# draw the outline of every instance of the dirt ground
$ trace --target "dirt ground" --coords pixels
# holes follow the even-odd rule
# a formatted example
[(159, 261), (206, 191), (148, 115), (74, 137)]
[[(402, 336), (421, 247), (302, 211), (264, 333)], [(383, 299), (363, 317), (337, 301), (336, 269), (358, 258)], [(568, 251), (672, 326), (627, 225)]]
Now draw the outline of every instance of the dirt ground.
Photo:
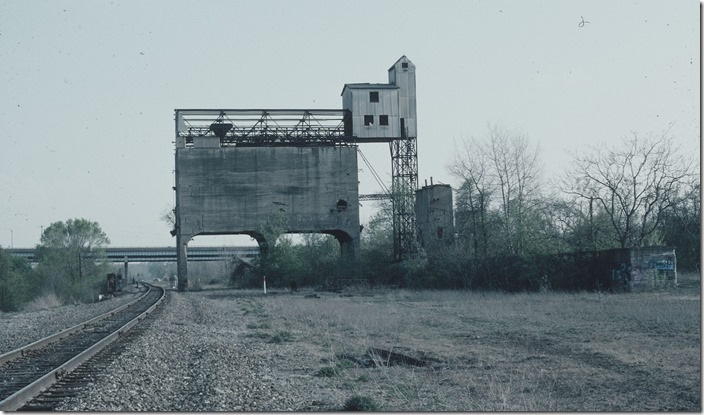
[(699, 275), (679, 275), (680, 286), (665, 291), (617, 294), (602, 292), (578, 293), (520, 293), (346, 289), (339, 293), (269, 289), (268, 293), (206, 285), (202, 291), (170, 292), (165, 305), (150, 322), (150, 328), (118, 348), (124, 351), (85, 390), (65, 401), (59, 411), (190, 411), (339, 411), (354, 401), (368, 410), (413, 412), (424, 411), (591, 411), (701, 411), (701, 303)]
[(339, 396), (360, 396), (370, 398), (381, 411), (701, 411), (701, 309), (699, 275), (681, 278), (680, 287), (665, 291), (622, 294), (598, 293), (525, 293), (519, 294), (436, 291), (344, 291), (340, 293), (284, 292), (270, 291), (267, 296), (257, 292), (224, 294), (220, 299), (230, 298), (241, 308), (250, 340), (277, 345), (285, 356), (287, 349), (317, 358), (319, 368), (308, 368)]

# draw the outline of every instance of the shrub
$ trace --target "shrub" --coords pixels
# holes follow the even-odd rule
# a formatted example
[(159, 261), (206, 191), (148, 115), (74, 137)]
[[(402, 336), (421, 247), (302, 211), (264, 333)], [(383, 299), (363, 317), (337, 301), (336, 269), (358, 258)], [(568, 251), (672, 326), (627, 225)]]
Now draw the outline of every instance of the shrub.
[(273, 335), (272, 335), (269, 341), (271, 343), (280, 343), (292, 341), (292, 336), (290, 332), (284, 331), (280, 331)]
[(346, 401), (344, 405), (343, 409), (347, 411), (377, 411), (378, 407), (376, 403), (369, 397), (358, 396), (354, 396)]
[(328, 366), (319, 369), (315, 374), (315, 376), (320, 377), (333, 377), (337, 376), (337, 371), (334, 367)]

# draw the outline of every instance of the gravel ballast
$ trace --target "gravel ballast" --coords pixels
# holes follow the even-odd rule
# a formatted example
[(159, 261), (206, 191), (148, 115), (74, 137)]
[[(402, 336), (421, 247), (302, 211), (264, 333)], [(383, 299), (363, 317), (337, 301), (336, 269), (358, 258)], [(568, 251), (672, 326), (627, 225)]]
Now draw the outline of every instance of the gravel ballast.
[(100, 315), (110, 311), (135, 299), (143, 293), (128, 285), (124, 292), (115, 297), (105, 299), (99, 302), (87, 304), (68, 305), (36, 311), (4, 313), (0, 313), (0, 354), (6, 353)]
[(276, 342), (254, 334), (251, 328), (262, 322), (262, 311), (251, 298), (255, 294), (222, 290), (183, 293), (169, 291), (164, 309), (150, 322), (151, 328), (127, 343), (122, 354), (93, 382), (80, 391), (76, 397), (66, 399), (56, 410), (61, 411), (286, 411), (323, 411), (340, 409), (346, 397), (334, 390), (329, 389), (324, 380), (313, 375), (320, 366), (320, 358), (297, 350), (295, 342)]

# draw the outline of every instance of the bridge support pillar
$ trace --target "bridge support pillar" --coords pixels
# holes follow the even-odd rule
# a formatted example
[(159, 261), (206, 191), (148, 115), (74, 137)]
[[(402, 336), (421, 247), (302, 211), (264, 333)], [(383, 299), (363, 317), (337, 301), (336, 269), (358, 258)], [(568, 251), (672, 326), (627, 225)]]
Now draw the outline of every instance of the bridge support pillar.
[(123, 285), (129, 284), (128, 275), (128, 259), (126, 256), (124, 259), (124, 268)]

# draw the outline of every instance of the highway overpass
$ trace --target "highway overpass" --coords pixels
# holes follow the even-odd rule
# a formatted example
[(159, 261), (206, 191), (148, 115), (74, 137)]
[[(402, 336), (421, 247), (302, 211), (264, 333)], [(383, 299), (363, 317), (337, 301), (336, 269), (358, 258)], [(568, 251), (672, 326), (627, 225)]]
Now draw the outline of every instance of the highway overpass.
[[(107, 260), (111, 262), (176, 262), (177, 258), (176, 247), (111, 247), (105, 249)], [(236, 256), (244, 260), (249, 260), (259, 255), (259, 247), (255, 246), (207, 247), (199, 247), (195, 246), (187, 248), (187, 255), (188, 261), (216, 261), (230, 259)], [(25, 258), (30, 262), (36, 262), (36, 248), (15, 248), (6, 250), (9, 254)]]

